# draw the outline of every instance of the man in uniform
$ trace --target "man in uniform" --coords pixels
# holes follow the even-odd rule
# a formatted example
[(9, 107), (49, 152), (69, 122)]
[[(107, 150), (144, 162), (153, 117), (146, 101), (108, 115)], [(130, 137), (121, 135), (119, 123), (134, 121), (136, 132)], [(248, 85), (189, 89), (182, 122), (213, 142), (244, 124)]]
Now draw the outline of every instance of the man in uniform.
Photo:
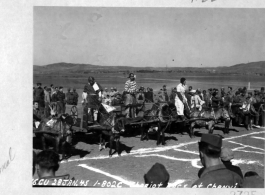
[(66, 98), (65, 97), (66, 100), (67, 105), (68, 104), (70, 95), (71, 95), (71, 89), (69, 87), (67, 90), (67, 93), (65, 94)]
[(125, 112), (126, 114), (126, 118), (130, 118), (130, 117), (134, 118), (135, 117), (136, 109), (134, 107), (130, 107), (130, 105), (136, 104), (136, 96), (137, 85), (135, 79), (135, 75), (132, 73), (130, 73), (128, 78), (130, 79), (126, 81), (125, 86), (125, 97), (126, 95), (125, 104), (126, 108)]
[(166, 85), (163, 85), (163, 92), (164, 96), (163, 94), (164, 98), (164, 101), (168, 102), (169, 101), (169, 97), (167, 92)]
[(39, 109), (39, 105), (37, 101), (33, 101), (33, 130), (36, 130), (42, 119), (42, 114)]
[(220, 186), (223, 187), (238, 188), (242, 187), (243, 179), (236, 173), (227, 169), (220, 159), (222, 144), (222, 139), (220, 136), (211, 134), (203, 134), (199, 143), (199, 154), (201, 162), (201, 163), (205, 169), (203, 171), (200, 178), (192, 184), (192, 188), (216, 188)]
[(186, 105), (187, 107), (187, 99), (185, 95), (186, 80), (185, 78), (181, 78), (180, 80), (180, 84), (177, 85), (177, 93), (175, 99), (175, 104), (177, 111), (177, 113), (181, 120), (185, 120), (184, 113), (184, 109)]
[(65, 94), (63, 92), (63, 87), (59, 87), (59, 91), (57, 93), (57, 102), (58, 110), (58, 114), (64, 114), (65, 112)]
[(44, 102), (44, 96), (45, 96), (43, 88), (41, 86), (42, 84), (41, 83), (37, 83), (37, 87), (34, 92), (34, 101), (37, 101), (38, 103), (39, 108), (42, 113), (44, 112), (44, 105), (45, 107)]
[(93, 123), (97, 124), (98, 114), (98, 110), (99, 106), (102, 101), (102, 94), (103, 90), (101, 86), (95, 81), (94, 77), (90, 76), (89, 78), (88, 76), (88, 83), (84, 86), (84, 90), (83, 92), (87, 94), (85, 101), (85, 103), (84, 112), (86, 113), (87, 121), (88, 123), (88, 120)]
[(45, 112), (44, 113), (46, 118), (48, 118), (50, 115), (50, 110), (51, 96), (51, 90), (52, 89), (48, 88), (46, 93), (45, 94), (45, 100), (44, 98), (45, 104)]
[(74, 104), (75, 105), (79, 104), (78, 103), (78, 99), (79, 97), (78, 93), (77, 93), (75, 88), (73, 88)]

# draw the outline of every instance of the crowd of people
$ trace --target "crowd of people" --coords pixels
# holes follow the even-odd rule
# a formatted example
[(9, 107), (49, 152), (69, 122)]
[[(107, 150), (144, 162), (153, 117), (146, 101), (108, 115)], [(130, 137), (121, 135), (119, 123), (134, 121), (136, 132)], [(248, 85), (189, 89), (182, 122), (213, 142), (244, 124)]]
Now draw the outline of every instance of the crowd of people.
[[(187, 90), (185, 78), (181, 78), (177, 87), (173, 88), (169, 94), (165, 85), (160, 90), (157, 95), (157, 102), (170, 102), (176, 106), (177, 114), (185, 120), (185, 108), (192, 110), (201, 110), (204, 108), (211, 108), (223, 106), (231, 109), (231, 105), (239, 105), (238, 109), (244, 113), (244, 119), (247, 129), (252, 129), (252, 121), (255, 120), (255, 127), (259, 127), (259, 122), (257, 118), (250, 115), (250, 111), (255, 103), (265, 103), (265, 95), (264, 86), (260, 90), (254, 90), (254, 94), (248, 91), (246, 87), (240, 88), (233, 92), (232, 87), (228, 86), (227, 91), (223, 88), (219, 91), (217, 88), (205, 90), (198, 89), (194, 90), (190, 85)], [(254, 172), (247, 172), (244, 176), (240, 168), (233, 165), (231, 161), (234, 157), (232, 150), (222, 147), (222, 137), (210, 134), (203, 134), (199, 143), (199, 152), (202, 166), (204, 167), (198, 171), (198, 180), (193, 183), (192, 187), (210, 187), (214, 188), (223, 187), (264, 187), (264, 179)], [(134, 74), (130, 73), (123, 92), (121, 93), (115, 88), (111, 88), (109, 92), (107, 88), (103, 89), (101, 85), (95, 81), (94, 77), (88, 77), (88, 84), (85, 84), (82, 96), (85, 114), (93, 116), (92, 121), (97, 122), (98, 107), (97, 103), (102, 102), (109, 105), (115, 105), (115, 101), (122, 100), (126, 108), (125, 113), (127, 117), (135, 117), (131, 111), (137, 108), (130, 105), (139, 103), (150, 102), (154, 102), (154, 93), (151, 88), (137, 87)], [(65, 104), (73, 105), (77, 105), (78, 101), (78, 94), (75, 89), (68, 89), (66, 95), (63, 91), (63, 87), (55, 87), (51, 84), (50, 89), (46, 87), (42, 88), (41, 83), (37, 83), (37, 87), (33, 91), (34, 102), (33, 107), (34, 120), (38, 120), (38, 116), (42, 113), (47, 117), (53, 105), (58, 106), (58, 113), (65, 113)], [(70, 175), (57, 176), (55, 174), (59, 167), (59, 155), (53, 151), (45, 150), (35, 156), (33, 168), (34, 173), (36, 167), (39, 178), (64, 178)], [(156, 163), (144, 176), (144, 180), (147, 186), (152, 187), (167, 187), (170, 177), (164, 165)]]
[(36, 111), (36, 113), (38, 109), (40, 114), (44, 115), (46, 118), (50, 116), (51, 109), (56, 108), (58, 114), (62, 114), (65, 113), (66, 105), (77, 105), (78, 103), (78, 98), (79, 96), (75, 88), (71, 89), (72, 88), (68, 88), (66, 93), (64, 93), (63, 88), (62, 86), (58, 87), (54, 87), (53, 83), (52, 85), (51, 83), (50, 87), (44, 86), (44, 88), (42, 88), (42, 84), (41, 83), (37, 83), (37, 88), (33, 87), (33, 100), (34, 100), (33, 104)]
[[(171, 186), (174, 187), (209, 188), (264, 188), (264, 179), (254, 171), (248, 171), (243, 175), (241, 168), (232, 164), (232, 160), (234, 159), (234, 153), (231, 149), (222, 146), (222, 139), (220, 135), (207, 134), (203, 134), (200, 141), (198, 144), (198, 148), (200, 160), (203, 167), (198, 172), (198, 178), (194, 177), (195, 182), (190, 186)], [(50, 185), (55, 179), (70, 179), (70, 174), (56, 175), (56, 172), (59, 168), (59, 155), (51, 150), (45, 150), (38, 153), (33, 152), (33, 177), (36, 171), (40, 181), (45, 179), (50, 181)], [(154, 188), (167, 187), (169, 183), (170, 176), (164, 165), (156, 162), (147, 173), (142, 176), (146, 187)], [(39, 185), (37, 181), (35, 185)]]

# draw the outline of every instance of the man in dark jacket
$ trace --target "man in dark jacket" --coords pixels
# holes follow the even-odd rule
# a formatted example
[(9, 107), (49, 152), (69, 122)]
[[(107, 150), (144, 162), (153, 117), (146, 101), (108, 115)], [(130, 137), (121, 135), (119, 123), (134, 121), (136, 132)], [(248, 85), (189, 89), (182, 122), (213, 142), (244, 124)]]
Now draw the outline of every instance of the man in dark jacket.
[(218, 97), (218, 91), (214, 91), (212, 94), (212, 100), (211, 98), (212, 106), (212, 107), (216, 108), (219, 107), (221, 99), (222, 98)]
[(74, 105), (77, 105), (78, 104), (78, 100), (79, 96), (78, 93), (77, 93), (75, 88), (73, 88), (74, 101)]
[(45, 107), (44, 102), (44, 95), (45, 97), (44, 93), (44, 89), (40, 86), (42, 85), (41, 83), (37, 83), (37, 88), (35, 88), (34, 93), (34, 101), (37, 101), (39, 104), (39, 108), (42, 113), (44, 110), (44, 105)]
[(65, 94), (63, 92), (63, 87), (59, 87), (59, 91), (57, 93), (57, 102), (58, 110), (58, 114), (64, 114), (65, 112)]
[(222, 187), (238, 188), (242, 187), (243, 179), (236, 173), (226, 168), (224, 164), (220, 161), (220, 157), (222, 145), (222, 139), (220, 136), (211, 134), (203, 134), (199, 143), (199, 153), (201, 161), (202, 164), (205, 168), (201, 174), (200, 178), (193, 184), (192, 183), (192, 187), (203, 188), (217, 188)]

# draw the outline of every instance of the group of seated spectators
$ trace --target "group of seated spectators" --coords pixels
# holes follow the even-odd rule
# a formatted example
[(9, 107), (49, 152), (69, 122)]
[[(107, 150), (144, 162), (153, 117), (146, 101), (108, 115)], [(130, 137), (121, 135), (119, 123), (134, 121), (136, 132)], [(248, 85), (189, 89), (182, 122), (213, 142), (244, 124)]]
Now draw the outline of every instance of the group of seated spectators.
[[(217, 135), (209, 134), (203, 134), (200, 141), (198, 145), (199, 154), (201, 163), (203, 167), (198, 171), (198, 179), (189, 187), (196, 188), (264, 188), (264, 179), (255, 172), (253, 171), (249, 171), (244, 174), (244, 177), (240, 167), (233, 165), (231, 160), (234, 159), (234, 154), (232, 150), (228, 148), (222, 146), (222, 140), (221, 136)], [(51, 150), (45, 150), (37, 154), (33, 151), (33, 176), (34, 176), (36, 168), (39, 181), (42, 179), (49, 179), (51, 184), (54, 179), (69, 179), (70, 175), (68, 174), (59, 176), (55, 174), (59, 167), (59, 155)], [(159, 163), (155, 163), (147, 173), (143, 175), (146, 188), (147, 187), (167, 187), (170, 179), (170, 176), (164, 165)], [(177, 187), (175, 186), (169, 186), (172, 187)], [(36, 185), (39, 183), (37, 181)]]

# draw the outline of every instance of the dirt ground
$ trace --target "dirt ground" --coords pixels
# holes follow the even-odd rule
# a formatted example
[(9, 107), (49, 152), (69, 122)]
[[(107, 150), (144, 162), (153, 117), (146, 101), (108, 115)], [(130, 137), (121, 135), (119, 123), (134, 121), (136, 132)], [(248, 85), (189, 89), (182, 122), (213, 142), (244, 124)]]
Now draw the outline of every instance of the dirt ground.
[[(203, 133), (208, 133), (205, 128), (195, 130), (196, 137), (191, 139), (186, 132), (182, 132), (178, 129), (174, 129), (170, 132), (166, 133), (166, 146), (156, 146), (156, 138), (150, 134), (150, 141), (140, 141), (140, 135), (129, 137), (121, 137), (121, 148), (122, 152), (119, 158), (116, 152), (111, 158), (108, 156), (109, 148), (107, 142), (105, 150), (99, 152), (99, 137), (90, 133), (80, 133), (75, 135), (74, 144), (74, 154), (67, 160), (61, 162), (57, 175), (68, 174), (76, 179), (79, 185), (84, 185), (98, 187), (143, 187), (144, 181), (143, 176), (156, 162), (163, 164), (166, 168), (170, 175), (169, 187), (190, 187), (194, 181), (198, 178), (197, 174), (201, 166), (198, 153), (198, 142)], [(248, 171), (255, 171), (263, 177), (264, 169), (264, 137), (265, 129), (263, 128), (248, 131), (242, 127), (231, 127), (230, 134), (225, 136), (222, 131), (223, 124), (220, 124), (219, 128), (217, 127), (214, 133), (224, 136), (223, 145), (230, 148), (234, 151), (235, 157), (232, 161), (234, 165), (240, 166), (244, 175)], [(38, 152), (40, 148), (34, 148)], [(37, 178), (36, 173), (33, 178)]]

